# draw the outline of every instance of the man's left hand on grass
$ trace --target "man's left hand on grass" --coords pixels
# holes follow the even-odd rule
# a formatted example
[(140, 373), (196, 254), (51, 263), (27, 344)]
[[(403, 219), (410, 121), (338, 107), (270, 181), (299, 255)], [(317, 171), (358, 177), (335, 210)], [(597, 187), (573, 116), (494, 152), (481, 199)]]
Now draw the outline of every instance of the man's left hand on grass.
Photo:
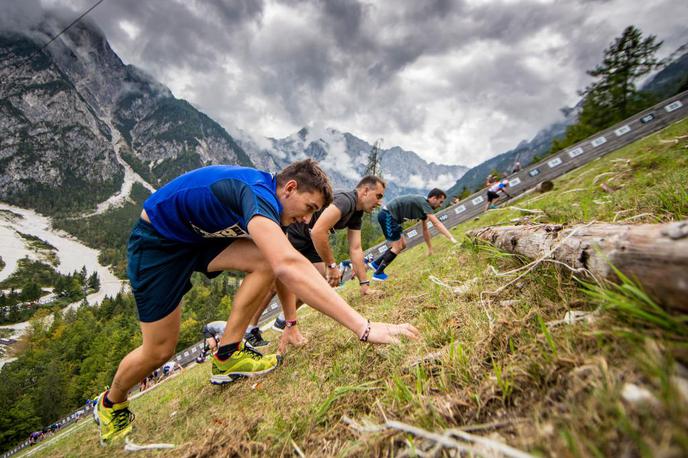
[(282, 354), (282, 355), (286, 354), (289, 345), (293, 345), (295, 347), (299, 347), (303, 346), (308, 342), (306, 338), (301, 334), (299, 330), (296, 326), (292, 326), (285, 329), (280, 339), (278, 347), (278, 353)]

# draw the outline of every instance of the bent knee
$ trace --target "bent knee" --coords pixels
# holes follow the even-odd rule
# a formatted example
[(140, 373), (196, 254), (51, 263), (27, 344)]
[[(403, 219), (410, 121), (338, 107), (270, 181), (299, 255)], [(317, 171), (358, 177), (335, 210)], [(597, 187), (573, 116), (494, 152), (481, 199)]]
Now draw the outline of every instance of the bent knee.
[(165, 345), (160, 345), (145, 347), (145, 352), (148, 357), (151, 361), (154, 361), (158, 364), (162, 364), (168, 361), (174, 356), (175, 352), (176, 343), (173, 345), (169, 344)]

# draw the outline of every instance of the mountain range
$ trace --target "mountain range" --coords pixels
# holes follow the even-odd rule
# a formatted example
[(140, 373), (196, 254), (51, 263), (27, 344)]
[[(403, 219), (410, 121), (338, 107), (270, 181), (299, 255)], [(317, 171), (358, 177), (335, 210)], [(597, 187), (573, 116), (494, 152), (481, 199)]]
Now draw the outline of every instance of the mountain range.
[[(102, 31), (90, 21), (81, 21), (43, 50), (41, 46), (65, 26), (54, 17), (46, 17), (39, 27), (24, 34), (0, 32), (0, 80), (0, 200), (53, 215), (87, 211), (117, 195), (126, 200), (133, 182), (139, 182), (151, 191), (186, 171), (208, 164), (234, 164), (259, 167), (274, 172), (293, 160), (311, 157), (321, 162), (336, 187), (351, 187), (363, 174), (372, 145), (350, 133), (307, 127), (283, 139), (262, 138), (240, 131), (233, 135), (188, 102), (175, 97), (168, 88), (140, 69), (123, 63), (110, 47)], [(423, 193), (434, 186), (448, 186), (465, 172), (465, 167), (428, 163), (412, 152), (394, 146), (382, 152), (382, 170), (390, 184), (388, 194)]]

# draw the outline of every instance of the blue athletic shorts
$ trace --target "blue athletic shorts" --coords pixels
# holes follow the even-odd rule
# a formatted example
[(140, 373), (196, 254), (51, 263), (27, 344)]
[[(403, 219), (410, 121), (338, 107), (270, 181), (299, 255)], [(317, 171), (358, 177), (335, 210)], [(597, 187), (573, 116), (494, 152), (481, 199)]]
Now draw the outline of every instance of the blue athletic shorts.
[(385, 236), (386, 240), (392, 242), (400, 240), (402, 231), (402, 228), (399, 224), (393, 217), (389, 211), (383, 208), (378, 214), (378, 221), (380, 225)]
[(192, 289), (190, 279), (193, 272), (202, 272), (211, 279), (222, 272), (207, 272), (207, 265), (235, 239), (211, 239), (206, 242), (194, 244), (182, 243), (164, 238), (155, 230), (151, 224), (140, 219), (133, 229), (128, 242), (128, 275), (137, 306), (140, 322), (155, 322), (165, 317), (175, 310), (185, 293)]

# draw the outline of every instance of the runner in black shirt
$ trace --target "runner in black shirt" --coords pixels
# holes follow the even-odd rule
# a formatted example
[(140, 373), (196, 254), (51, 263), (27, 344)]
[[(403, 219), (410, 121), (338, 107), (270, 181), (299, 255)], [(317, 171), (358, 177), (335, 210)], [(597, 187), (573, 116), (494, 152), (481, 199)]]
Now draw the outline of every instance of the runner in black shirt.
[[(362, 295), (372, 295), (378, 293), (369, 287), (361, 242), (361, 229), (363, 212), (371, 213), (383, 200), (386, 183), (381, 178), (374, 176), (366, 176), (359, 182), (354, 190), (335, 192), (332, 204), (321, 211), (315, 213), (308, 224), (301, 222), (290, 225), (287, 230), (288, 237), (293, 246), (309, 260), (327, 280), (332, 287), (339, 286), (342, 275), (329, 242), (329, 235), (336, 230), (346, 229), (349, 243), (349, 253), (355, 275), (359, 281)], [(277, 331), (286, 330), (280, 342), (280, 350), (286, 350), (286, 344), (300, 345), (306, 342), (296, 327), (296, 309), (302, 302), (297, 303), (296, 296), (278, 283), (277, 286), (282, 304), (283, 310), (273, 326)]]

